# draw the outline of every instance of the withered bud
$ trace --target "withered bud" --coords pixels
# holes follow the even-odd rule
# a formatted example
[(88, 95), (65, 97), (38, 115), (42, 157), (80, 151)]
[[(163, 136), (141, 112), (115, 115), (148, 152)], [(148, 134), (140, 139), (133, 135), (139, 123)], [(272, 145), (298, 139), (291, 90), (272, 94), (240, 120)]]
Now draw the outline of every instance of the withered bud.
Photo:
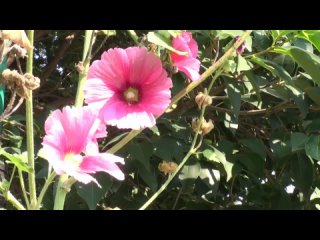
[(23, 85), (25, 84), (25, 80), (24, 76), (20, 74), (15, 70), (13, 70), (12, 73), (12, 80), (18, 87)]
[(2, 38), (5, 39), (9, 39), (15, 43), (21, 46), (22, 47), (26, 48), (28, 50), (32, 50), (33, 48), (33, 47), (30, 42), (24, 30), (2, 30)]
[(195, 96), (195, 101), (197, 104), (199, 109), (206, 107), (207, 107), (207, 106), (212, 104), (212, 98), (209, 96), (201, 92), (200, 91), (196, 97)]
[[(1, 83), (2, 83), (11, 89), (15, 86), (14, 85), (15, 82), (13, 78), (13, 71), (12, 71), (9, 69), (5, 69), (2, 73), (1, 79)], [(14, 71), (16, 72), (15, 69)]]
[(214, 129), (214, 125), (211, 119), (208, 122), (204, 120), (202, 123), (201, 128), (202, 135), (205, 135), (212, 131)]
[(76, 69), (79, 73), (83, 73), (84, 71), (84, 66), (82, 61), (79, 61), (78, 64), (75, 65)]
[(171, 162), (161, 161), (163, 162), (159, 163), (158, 167), (159, 171), (165, 173), (163, 174), (168, 175), (174, 173), (178, 166), (175, 162)]
[(23, 58), (27, 57), (27, 50), (23, 48), (16, 44), (14, 44), (10, 49), (8, 53), (9, 57), (10, 55), (17, 56), (19, 58)]
[(40, 79), (38, 77), (34, 77), (33, 75), (29, 73), (25, 73), (24, 75), (25, 81), (25, 85), (28, 89), (33, 90), (37, 89), (38, 87), (39, 89), (40, 83)]
[[(204, 118), (203, 121), (202, 120), (201, 125), (199, 130), (199, 134), (204, 135), (208, 134), (210, 132), (214, 129), (214, 125), (211, 119), (207, 122)], [(198, 128), (199, 123), (199, 119), (193, 119), (192, 122), (192, 128), (194, 132), (196, 132)]]
[(16, 88), (18, 96), (22, 97), (23, 98), (28, 99), (29, 96), (28, 91), (28, 89), (24, 86), (26, 85), (23, 85), (19, 86)]

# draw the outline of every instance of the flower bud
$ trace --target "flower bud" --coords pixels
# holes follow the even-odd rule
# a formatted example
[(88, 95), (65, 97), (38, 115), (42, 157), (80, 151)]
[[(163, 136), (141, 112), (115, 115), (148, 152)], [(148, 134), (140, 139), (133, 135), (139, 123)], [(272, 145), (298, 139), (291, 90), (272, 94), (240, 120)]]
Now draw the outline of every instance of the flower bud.
[(207, 107), (207, 106), (212, 104), (212, 98), (209, 96), (201, 92), (200, 91), (196, 97), (195, 96), (195, 101), (197, 104), (199, 109), (206, 107)]

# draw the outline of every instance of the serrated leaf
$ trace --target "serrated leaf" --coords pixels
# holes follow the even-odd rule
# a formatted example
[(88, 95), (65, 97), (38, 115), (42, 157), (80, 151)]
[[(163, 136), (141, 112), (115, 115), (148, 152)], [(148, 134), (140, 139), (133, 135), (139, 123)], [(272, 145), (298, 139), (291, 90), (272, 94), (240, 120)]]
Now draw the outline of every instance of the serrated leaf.
[(6, 157), (9, 161), (17, 167), (20, 171), (31, 172), (31, 171), (29, 167), (26, 163), (25, 160), (26, 156), (22, 154), (21, 155), (15, 154), (13, 155), (4, 151), (2, 148), (0, 151), (0, 155), (2, 155)]

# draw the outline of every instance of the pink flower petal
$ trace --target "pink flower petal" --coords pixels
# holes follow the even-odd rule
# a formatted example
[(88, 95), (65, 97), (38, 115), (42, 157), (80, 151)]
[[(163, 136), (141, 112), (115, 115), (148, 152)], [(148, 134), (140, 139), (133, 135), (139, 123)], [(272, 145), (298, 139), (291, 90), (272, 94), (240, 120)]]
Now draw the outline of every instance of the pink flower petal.
[(95, 156), (85, 156), (80, 166), (81, 171), (84, 172), (89, 173), (93, 173), (101, 171), (109, 173), (111, 175), (119, 180), (124, 180), (124, 175), (122, 171), (120, 169), (115, 163), (115, 162), (124, 163), (124, 162), (123, 158), (118, 157), (111, 154), (106, 153)]
[[(152, 53), (148, 52), (145, 48), (134, 47), (130, 47), (126, 49), (121, 49), (117, 48), (109, 50), (103, 54), (101, 60), (95, 61), (90, 68), (87, 82), (85, 86), (85, 102), (90, 106), (99, 110), (99, 116), (105, 123), (122, 128), (127, 128), (138, 129), (146, 127), (152, 127), (155, 123), (154, 115), (161, 115), (166, 109), (170, 103), (171, 95), (170, 89), (172, 86), (172, 80), (168, 78), (167, 73), (162, 66), (160, 59)], [(137, 102), (127, 102), (124, 96), (125, 91), (129, 88), (134, 88), (138, 93)]]

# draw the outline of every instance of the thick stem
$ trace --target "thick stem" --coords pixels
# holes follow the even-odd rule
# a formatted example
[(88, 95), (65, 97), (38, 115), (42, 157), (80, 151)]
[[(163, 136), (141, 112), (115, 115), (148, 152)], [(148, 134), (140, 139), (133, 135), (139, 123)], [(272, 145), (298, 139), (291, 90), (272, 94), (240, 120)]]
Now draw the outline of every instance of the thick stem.
[(24, 206), (12, 195), (10, 191), (7, 191), (4, 195), (4, 196), (8, 202), (9, 201), (16, 209), (21, 210), (26, 210)]
[[(35, 180), (34, 157), (34, 141), (33, 136), (34, 138), (33, 127), (33, 110), (32, 91), (28, 89), (28, 96), (29, 96), (26, 100), (26, 123), (27, 141), (28, 163), (29, 166), (31, 170), (28, 174), (28, 180), (30, 196), (30, 209), (34, 209), (36, 205), (36, 185)], [(28, 52), (27, 67), (26, 72), (32, 74), (33, 66), (33, 50), (29, 50)], [(28, 30), (28, 35), (31, 45), (33, 45), (34, 35), (34, 30)]]
[(64, 208), (64, 204), (66, 196), (68, 192), (64, 187), (64, 182), (68, 179), (68, 175), (64, 174), (65, 175), (61, 175), (59, 180), (56, 192), (54, 206), (54, 210), (63, 210)]
[[(222, 67), (225, 63), (232, 55), (240, 45), (244, 42), (247, 37), (251, 34), (252, 30), (247, 30), (241, 37), (238, 41), (236, 41), (232, 47), (216, 62), (204, 72), (201, 76), (200, 80), (191, 83), (172, 98), (172, 100), (168, 108), (170, 108), (173, 104), (177, 103), (180, 99), (191, 91), (198, 86), (214, 73), (217, 70)], [(107, 151), (109, 153), (110, 153), (114, 154), (124, 146), (142, 131), (143, 129), (139, 130), (132, 130), (129, 134)]]
[(90, 60), (91, 56), (90, 57), (93, 43), (93, 38), (94, 30), (86, 30), (85, 33), (85, 38), (83, 52), (83, 60), (82, 58), (83, 66), (83, 70), (79, 75), (79, 81), (76, 95), (75, 104), (76, 107), (80, 107), (83, 105), (84, 95), (84, 87), (87, 76), (87, 73), (89, 69)]

